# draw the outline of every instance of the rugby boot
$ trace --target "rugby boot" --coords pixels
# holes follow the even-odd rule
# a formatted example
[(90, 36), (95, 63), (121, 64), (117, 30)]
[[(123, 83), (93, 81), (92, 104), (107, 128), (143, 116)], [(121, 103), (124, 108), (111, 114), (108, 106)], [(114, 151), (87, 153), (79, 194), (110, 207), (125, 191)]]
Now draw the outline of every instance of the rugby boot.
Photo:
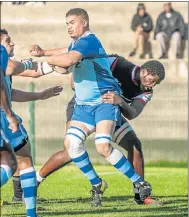
[(102, 197), (102, 196), (108, 187), (108, 185), (105, 180), (101, 180), (103, 181), (97, 186), (93, 186), (91, 191), (92, 195), (92, 206), (97, 207), (101, 205)]

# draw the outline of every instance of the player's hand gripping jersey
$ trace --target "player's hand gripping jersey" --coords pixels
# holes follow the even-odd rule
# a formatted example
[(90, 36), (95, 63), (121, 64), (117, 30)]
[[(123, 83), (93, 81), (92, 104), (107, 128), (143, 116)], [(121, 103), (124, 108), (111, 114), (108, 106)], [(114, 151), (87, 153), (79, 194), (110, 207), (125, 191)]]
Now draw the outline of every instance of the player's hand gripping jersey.
[(81, 37), (76, 41), (73, 40), (69, 47), (68, 51), (77, 51), (82, 54), (83, 57), (82, 60), (75, 65), (70, 68), (73, 74), (76, 96), (76, 103), (79, 105), (97, 105), (102, 103), (101, 96), (108, 91), (112, 91), (119, 95), (121, 94), (121, 90), (118, 84), (112, 75), (106, 53), (100, 42), (94, 34), (88, 31)]

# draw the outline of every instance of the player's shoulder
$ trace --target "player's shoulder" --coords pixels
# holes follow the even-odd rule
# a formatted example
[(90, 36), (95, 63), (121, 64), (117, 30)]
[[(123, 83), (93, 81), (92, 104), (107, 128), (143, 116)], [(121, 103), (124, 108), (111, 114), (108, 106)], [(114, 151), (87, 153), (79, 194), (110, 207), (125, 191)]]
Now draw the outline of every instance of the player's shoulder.
[(2, 45), (0, 45), (0, 52), (3, 57), (4, 54), (7, 58), (8, 56), (8, 54), (6, 48)]
[(0, 67), (1, 67), (3, 71), (5, 71), (7, 66), (8, 60), (8, 54), (6, 49), (2, 44), (0, 47)]

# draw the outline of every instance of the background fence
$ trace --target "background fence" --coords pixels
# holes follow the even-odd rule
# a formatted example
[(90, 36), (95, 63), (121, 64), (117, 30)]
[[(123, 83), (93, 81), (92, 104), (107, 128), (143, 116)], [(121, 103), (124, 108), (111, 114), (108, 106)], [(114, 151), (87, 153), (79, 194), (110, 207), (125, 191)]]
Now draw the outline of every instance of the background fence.
[[(28, 48), (30, 44), (38, 44), (44, 48), (55, 48), (67, 46), (70, 40), (67, 35), (64, 20), (65, 13), (71, 8), (76, 7), (81, 7), (87, 10), (90, 16), (91, 28), (100, 39), (108, 53), (117, 53), (126, 57), (132, 48), (132, 38), (133, 34), (130, 28), (131, 19), (136, 10), (137, 2), (88, 3), (49, 2), (44, 6), (40, 7), (30, 6), (22, 6), (2, 5), (1, 12), (1, 17), (2, 27), (7, 29), (16, 45), (15, 48), (15, 57), (18, 59), (29, 57)], [(188, 44), (186, 44), (186, 50), (184, 59), (180, 60), (172, 60), (172, 56), (169, 60), (163, 60), (166, 70), (166, 79), (160, 86), (155, 88), (153, 100), (147, 106), (143, 113), (136, 120), (130, 121), (138, 136), (142, 141), (146, 161), (168, 160), (173, 161), (187, 161), (187, 131), (188, 119), (187, 108), (188, 100), (187, 91), (188, 87), (187, 80), (188, 73), (187, 64), (188, 66), (187, 54)], [(37, 79), (13, 77), (13, 87), (19, 89), (28, 91), (30, 82), (34, 82), (36, 91), (40, 91), (46, 88), (56, 85), (63, 85), (64, 89), (61, 95), (45, 101), (37, 101), (35, 105), (35, 133), (36, 145), (35, 149), (36, 157), (36, 163), (42, 163), (55, 152), (62, 149), (65, 131), (66, 109), (67, 104), (73, 95), (70, 85), (70, 75), (63, 75), (53, 74)], [(22, 118), (26, 129), (29, 129), (29, 103), (13, 103), (14, 109)], [(155, 26), (155, 21), (162, 10), (163, 2), (146, 2), (147, 12), (151, 15)], [(92, 135), (88, 140), (86, 144), (93, 161), (98, 162), (105, 163), (101, 157), (97, 154)], [(173, 7), (183, 15), (186, 23), (188, 22), (188, 3), (181, 2), (173, 3)], [(158, 44), (153, 39), (153, 33), (150, 39), (153, 45), (153, 54), (155, 59), (159, 55)], [(138, 65), (142, 64), (145, 60), (140, 60), (136, 58), (131, 60)]]

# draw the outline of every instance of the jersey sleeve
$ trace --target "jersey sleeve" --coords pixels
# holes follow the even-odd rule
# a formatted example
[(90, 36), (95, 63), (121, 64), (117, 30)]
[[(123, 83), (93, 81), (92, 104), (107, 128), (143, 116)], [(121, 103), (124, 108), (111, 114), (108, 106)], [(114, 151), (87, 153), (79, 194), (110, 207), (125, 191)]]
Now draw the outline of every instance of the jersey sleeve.
[(7, 67), (8, 61), (8, 54), (5, 47), (1, 45), (0, 48), (0, 68), (5, 72)]
[(96, 38), (88, 37), (83, 37), (85, 38), (81, 38), (75, 45), (71, 50), (73, 51), (77, 51), (82, 54), (83, 58), (92, 57), (98, 56), (100, 53), (99, 54), (100, 47), (97, 39)]
[(151, 92), (146, 92), (142, 94), (141, 94), (134, 98), (135, 99), (139, 99), (142, 103), (147, 104), (151, 99), (153, 95), (153, 93)]

